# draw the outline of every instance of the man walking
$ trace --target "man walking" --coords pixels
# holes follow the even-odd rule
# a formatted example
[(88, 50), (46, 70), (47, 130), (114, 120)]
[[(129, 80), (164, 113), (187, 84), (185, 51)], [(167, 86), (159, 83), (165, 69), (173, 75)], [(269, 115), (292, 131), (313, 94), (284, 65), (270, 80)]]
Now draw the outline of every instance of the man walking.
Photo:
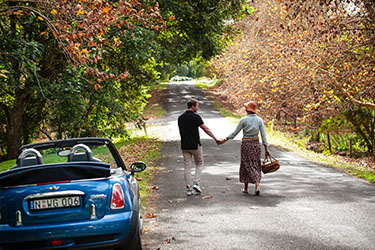
[[(184, 162), (184, 174), (187, 191), (187, 195), (190, 196), (193, 194), (193, 188), (197, 194), (201, 194), (201, 189), (199, 185), (201, 178), (203, 163), (203, 154), (201, 142), (200, 143), (199, 127), (203, 129), (208, 136), (212, 137), (219, 145), (219, 140), (215, 137), (211, 131), (204, 123), (201, 117), (197, 114), (196, 114), (199, 109), (199, 102), (195, 99), (190, 99), (187, 104), (187, 110), (183, 114), (179, 116), (178, 120), (178, 124), (181, 138), (181, 146)], [(191, 171), (192, 165), (192, 159), (193, 157), (196, 167), (194, 179), (193, 181)]]

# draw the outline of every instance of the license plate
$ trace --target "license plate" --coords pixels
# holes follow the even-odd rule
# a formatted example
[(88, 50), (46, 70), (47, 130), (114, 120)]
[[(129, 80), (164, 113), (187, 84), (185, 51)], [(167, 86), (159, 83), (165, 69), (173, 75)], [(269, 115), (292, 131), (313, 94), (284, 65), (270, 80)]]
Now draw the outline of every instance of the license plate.
[(34, 200), (30, 201), (30, 209), (33, 210), (53, 209), (58, 208), (65, 208), (76, 207), (80, 206), (80, 196), (72, 196), (68, 197), (60, 197), (56, 198), (44, 199)]

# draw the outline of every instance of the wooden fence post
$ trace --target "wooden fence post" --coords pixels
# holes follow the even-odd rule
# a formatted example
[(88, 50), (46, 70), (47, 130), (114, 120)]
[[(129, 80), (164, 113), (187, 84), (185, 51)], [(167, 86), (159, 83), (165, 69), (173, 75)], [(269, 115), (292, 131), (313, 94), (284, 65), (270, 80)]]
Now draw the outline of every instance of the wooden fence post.
[(349, 144), (349, 157), (352, 158), (352, 139), (350, 139)]

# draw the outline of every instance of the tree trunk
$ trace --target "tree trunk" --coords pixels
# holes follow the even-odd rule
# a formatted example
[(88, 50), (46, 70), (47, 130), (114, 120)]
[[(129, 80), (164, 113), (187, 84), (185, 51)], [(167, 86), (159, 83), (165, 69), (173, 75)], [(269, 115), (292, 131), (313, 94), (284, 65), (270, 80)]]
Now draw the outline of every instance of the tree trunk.
[(332, 146), (331, 145), (330, 134), (328, 130), (327, 135), (328, 147), (331, 154), (332, 154)]
[(317, 132), (315, 136), (315, 140), (316, 142), (320, 142), (320, 132), (318, 127)]
[(9, 123), (7, 127), (7, 160), (14, 159), (18, 156), (18, 151), (22, 144), (22, 119), (27, 106), (27, 102), (29, 95), (23, 90), (16, 90), (16, 97), (13, 109), (10, 113), (10, 119)]

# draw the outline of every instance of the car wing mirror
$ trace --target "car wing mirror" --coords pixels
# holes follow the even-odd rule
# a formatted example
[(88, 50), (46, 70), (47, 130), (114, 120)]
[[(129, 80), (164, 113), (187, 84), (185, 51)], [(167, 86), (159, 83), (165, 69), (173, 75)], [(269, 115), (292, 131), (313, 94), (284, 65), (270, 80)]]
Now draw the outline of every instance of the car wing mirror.
[(133, 176), (135, 174), (133, 173), (140, 172), (144, 171), (147, 167), (147, 166), (144, 162), (140, 161), (139, 161), (132, 163), (130, 167), (130, 169)]

